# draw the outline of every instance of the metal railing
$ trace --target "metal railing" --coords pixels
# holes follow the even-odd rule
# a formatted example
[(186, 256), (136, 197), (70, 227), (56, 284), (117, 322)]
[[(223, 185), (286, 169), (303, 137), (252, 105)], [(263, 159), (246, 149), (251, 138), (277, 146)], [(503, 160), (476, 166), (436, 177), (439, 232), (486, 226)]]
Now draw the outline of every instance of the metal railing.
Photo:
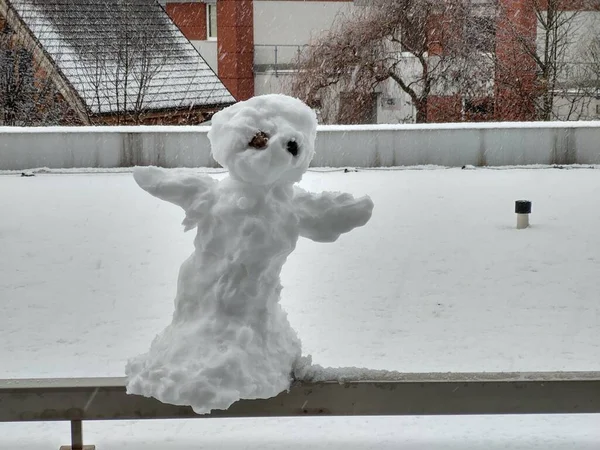
[(600, 372), (537, 372), (532, 373), (425, 373), (399, 374), (392, 379), (361, 381), (294, 382), (289, 391), (270, 399), (242, 400), (235, 403), (227, 410), (197, 416), (190, 407), (165, 404), (155, 399), (126, 394), (125, 378), (22, 379), (0, 380), (0, 422), (37, 421), (71, 421), (71, 448), (77, 450), (94, 447), (83, 445), (82, 422), (86, 420), (118, 420), (239, 417), (272, 417), (320, 415), (345, 416), (516, 414), (559, 414), (600, 413)]
[(254, 71), (258, 73), (273, 72), (277, 78), (280, 72), (294, 70), (296, 66), (296, 62), (301, 52), (307, 45), (282, 45), (256, 44), (254, 47)]

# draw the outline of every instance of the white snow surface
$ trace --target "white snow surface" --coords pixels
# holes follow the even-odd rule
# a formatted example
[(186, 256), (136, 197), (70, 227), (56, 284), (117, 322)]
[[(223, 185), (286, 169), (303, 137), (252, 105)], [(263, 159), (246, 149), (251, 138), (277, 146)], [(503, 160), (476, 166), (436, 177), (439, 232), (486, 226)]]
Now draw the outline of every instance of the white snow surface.
[[(379, 170), (352, 172), (308, 172), (299, 184), (306, 191), (346, 191), (358, 196), (368, 192), (377, 206), (369, 223), (327, 246), (302, 238), (282, 269), (282, 304), (302, 339), (303, 351), (324, 367), (363, 367), (404, 372), (541, 371), (600, 370), (600, 278), (600, 212), (595, 201), (600, 195), (600, 171), (584, 169), (562, 170), (538, 167), (509, 170)], [(179, 264), (188, 255), (195, 236), (180, 231), (181, 208), (156, 200), (138, 188), (130, 174), (82, 174), (76, 172), (23, 178), (18, 174), (0, 176), (0, 378), (121, 376), (128, 357), (147, 350), (149, 341), (170, 323)], [(224, 449), (273, 450), (278, 449), (393, 450), (597, 450), (600, 440), (599, 415), (404, 417), (344, 417), (85, 422), (84, 440), (101, 448), (124, 448), (129, 450)], [(56, 448), (69, 442), (69, 423), (0, 423), (0, 448), (28, 450)], [(514, 199), (532, 199), (531, 229), (515, 230)]]
[[(218, 182), (208, 176), (151, 167), (137, 167), (133, 173), (137, 185), (153, 195), (185, 209), (185, 231), (196, 228), (195, 251), (182, 265), (179, 274), (172, 323), (154, 339), (148, 352), (130, 360), (126, 368), (128, 393), (154, 397), (166, 403), (191, 406), (198, 413), (207, 413), (214, 409), (226, 409), (238, 399), (269, 398), (289, 388), (294, 367), (301, 357), (301, 343), (279, 302), (281, 289), (280, 272), (300, 235), (320, 242), (333, 242), (342, 234), (365, 224), (371, 216), (373, 204), (367, 196), (356, 200), (349, 194), (329, 193), (312, 194), (293, 185), (307, 169), (314, 152), (316, 117), (313, 111), (298, 100), (280, 95), (267, 95), (238, 103), (215, 114), (209, 137), (215, 159), (229, 171), (229, 176)], [(248, 145), (258, 132), (266, 133), (268, 140), (258, 149)]]
[[(369, 223), (327, 246), (301, 238), (282, 269), (283, 305), (293, 326), (302, 337), (304, 354), (313, 354), (314, 363), (334, 367), (352, 366), (406, 372), (599, 370), (600, 353), (600, 304), (596, 301), (600, 286), (600, 211), (592, 200), (600, 196), (600, 172), (596, 169), (545, 169), (499, 170), (415, 170), (306, 173), (298, 186), (308, 191), (345, 191), (357, 196), (367, 192), (377, 206)], [(195, 235), (181, 232), (182, 209), (157, 200), (138, 188), (130, 173), (73, 174), (39, 174), (30, 178), (17, 174), (0, 176), (0, 342), (0, 378), (120, 376), (129, 356), (146, 351), (150, 340), (170, 323), (179, 265), (189, 255)], [(533, 201), (530, 229), (515, 230), (514, 200), (524, 198)], [(221, 181), (223, 174), (210, 176)]]

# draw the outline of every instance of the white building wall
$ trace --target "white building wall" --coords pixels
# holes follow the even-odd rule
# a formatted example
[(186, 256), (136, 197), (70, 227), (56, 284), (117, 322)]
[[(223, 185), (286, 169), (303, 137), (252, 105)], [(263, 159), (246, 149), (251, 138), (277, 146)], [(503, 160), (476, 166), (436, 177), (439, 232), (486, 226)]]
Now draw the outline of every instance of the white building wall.
[(304, 47), (328, 31), (335, 20), (339, 15), (348, 14), (356, 7), (352, 1), (316, 1), (254, 0), (254, 43), (255, 95), (274, 93), (290, 94), (291, 78), (294, 72), (292, 64)]
[(308, 1), (254, 0), (254, 17), (255, 73), (263, 78), (255, 84), (279, 89), (280, 83), (276, 80), (265, 83), (264, 74), (274, 72), (275, 65), (283, 69), (294, 61), (300, 51), (314, 39), (328, 31), (338, 14), (348, 13), (354, 7), (352, 2), (334, 1)]
[(271, 93), (289, 93), (290, 73), (291, 64), (297, 57), (299, 52), (314, 39), (330, 29), (331, 25), (338, 15), (350, 12), (354, 6), (353, 2), (333, 1), (308, 1), (254, 0), (254, 42), (255, 94), (259, 95)]
[(311, 39), (328, 30), (338, 14), (348, 12), (354, 7), (353, 2), (335, 1), (300, 1), (254, 0), (254, 45), (290, 45), (294, 46), (308, 44)]
[(212, 70), (216, 73), (218, 73), (218, 63), (217, 40), (192, 40), (191, 42), (205, 60)]
[[(378, 97), (378, 123), (387, 123), (391, 124), (400, 123), (413, 123), (416, 116), (416, 110), (409, 95), (404, 92), (394, 80), (390, 79), (381, 86), (381, 91)], [(420, 64), (415, 56), (407, 52), (402, 55), (403, 60), (398, 71), (403, 74), (403, 79), (416, 79), (421, 68)]]
[(554, 98), (554, 112), (562, 120), (600, 120), (600, 97), (589, 95), (581, 96), (585, 94), (575, 93), (570, 96), (559, 96)]

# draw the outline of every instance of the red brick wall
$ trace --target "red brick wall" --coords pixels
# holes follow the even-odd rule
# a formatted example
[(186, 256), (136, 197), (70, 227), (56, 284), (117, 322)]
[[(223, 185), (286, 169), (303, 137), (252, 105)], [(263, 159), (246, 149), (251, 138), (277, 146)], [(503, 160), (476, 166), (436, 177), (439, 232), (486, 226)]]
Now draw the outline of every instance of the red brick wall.
[(207, 34), (206, 9), (206, 4), (201, 2), (196, 3), (188, 2), (179, 2), (175, 3), (166, 3), (166, 12), (177, 26), (188, 39), (193, 40), (207, 40)]
[(254, 74), (253, 70), (254, 58), (253, 2), (252, 0), (217, 0), (218, 75), (228, 89), (237, 100), (246, 100), (254, 95)]
[(456, 122), (461, 121), (461, 115), (462, 104), (460, 96), (456, 95), (451, 96), (428, 96), (427, 115), (427, 122), (431, 123)]
[(444, 51), (444, 47), (446, 47), (450, 44), (453, 37), (457, 37), (463, 33), (463, 23), (459, 20), (450, 20), (442, 14), (433, 14), (428, 18), (426, 27), (427, 35), (427, 41), (428, 51), (430, 55), (441, 55)]
[[(536, 66), (534, 61), (517, 39), (515, 31), (529, 41), (534, 49), (536, 36), (537, 20), (533, 6), (538, 0), (499, 0), (500, 12), (497, 19), (496, 42), (496, 65), (493, 104), (488, 109), (493, 112), (495, 120), (535, 120), (536, 116), (535, 112)], [(459, 96), (430, 96), (428, 105), (427, 120), (431, 122), (447, 122), (465, 120), (491, 120), (490, 116), (483, 117), (462, 114), (462, 103)], [(444, 41), (460, 30), (453, 30), (440, 17), (431, 16), (428, 26), (429, 53), (439, 54), (443, 51)], [(565, 0), (565, 7), (580, 7), (583, 2), (594, 1), (600, 6), (600, 0)]]
[(523, 44), (516, 39), (516, 34), (522, 36), (531, 48), (535, 48), (537, 21), (532, 0), (500, 0), (500, 13), (497, 20), (496, 43), (495, 106), (495, 115), (498, 120), (535, 120), (535, 108), (534, 103), (536, 75), (536, 64), (532, 57), (527, 53)]
[(427, 29), (427, 42), (429, 54), (433, 56), (436, 55), (441, 55), (443, 50), (443, 39), (444, 33), (446, 26), (445, 27), (446, 22), (444, 21), (442, 16), (438, 15), (433, 15), (428, 18)]

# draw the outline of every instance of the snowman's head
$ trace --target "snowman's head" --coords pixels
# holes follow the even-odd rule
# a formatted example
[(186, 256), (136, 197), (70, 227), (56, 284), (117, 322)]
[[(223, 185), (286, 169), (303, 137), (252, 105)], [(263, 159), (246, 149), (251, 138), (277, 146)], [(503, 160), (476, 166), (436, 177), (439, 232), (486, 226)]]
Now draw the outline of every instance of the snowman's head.
[(300, 181), (302, 174), (306, 171), (313, 156), (317, 121), (315, 112), (298, 99), (282, 95), (274, 94), (254, 97), (248, 100), (237, 103), (215, 114), (212, 119), (212, 126), (208, 134), (214, 159), (229, 171), (232, 178), (256, 185), (268, 185), (278, 183), (291, 183)]

